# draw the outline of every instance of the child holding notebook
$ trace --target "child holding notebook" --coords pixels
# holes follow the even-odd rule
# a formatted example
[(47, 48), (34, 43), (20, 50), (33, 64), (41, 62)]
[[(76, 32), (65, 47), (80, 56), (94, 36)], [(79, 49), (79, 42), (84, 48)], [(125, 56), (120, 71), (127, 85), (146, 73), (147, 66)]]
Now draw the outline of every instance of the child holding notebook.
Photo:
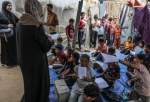
[(93, 75), (95, 74), (93, 69), (91, 68), (90, 63), (90, 57), (88, 55), (84, 54), (83, 54), (80, 59), (80, 65), (78, 66), (76, 66), (75, 71), (77, 79), (77, 80), (73, 87), (72, 86), (71, 94), (69, 100), (69, 102), (83, 102), (83, 91), (85, 87), (86, 86), (93, 83), (95, 81), (93, 80), (95, 76)]

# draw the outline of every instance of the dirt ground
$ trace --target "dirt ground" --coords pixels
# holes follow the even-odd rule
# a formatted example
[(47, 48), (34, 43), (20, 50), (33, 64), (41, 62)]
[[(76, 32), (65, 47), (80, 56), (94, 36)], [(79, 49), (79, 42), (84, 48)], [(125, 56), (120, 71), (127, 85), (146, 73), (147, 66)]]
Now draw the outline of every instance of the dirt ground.
[(23, 82), (21, 72), (19, 67), (9, 68), (10, 69), (6, 68), (0, 66), (0, 102), (20, 102), (20, 100), (23, 94)]

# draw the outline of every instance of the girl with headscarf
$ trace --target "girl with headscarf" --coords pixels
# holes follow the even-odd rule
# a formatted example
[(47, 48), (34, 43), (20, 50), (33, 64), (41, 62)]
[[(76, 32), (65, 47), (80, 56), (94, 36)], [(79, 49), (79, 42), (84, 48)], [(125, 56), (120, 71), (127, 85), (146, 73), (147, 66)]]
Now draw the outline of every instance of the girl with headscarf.
[(17, 49), (19, 62), (21, 69), (24, 81), (24, 96), (22, 102), (49, 102), (48, 96), (49, 94), (49, 74), (47, 57), (47, 53), (50, 49), (51, 48), (51, 44), (46, 36), (41, 22), (42, 22), (42, 15), (43, 17), (42, 7), (40, 3), (36, 0), (26, 0), (25, 3), (25, 14), (22, 15), (17, 26)]
[(18, 18), (11, 12), (12, 8), (12, 3), (8, 1), (4, 1), (2, 4), (2, 12), (0, 14), (0, 28), (12, 28), (13, 30), (13, 36), (12, 36), (8, 38), (7, 37), (7, 42), (5, 38), (1, 38), (1, 61), (2, 65), (6, 65), (10, 67), (12, 67), (16, 65), (17, 65), (17, 60), (16, 45), (16, 34), (15, 30), (16, 24), (18, 20)]

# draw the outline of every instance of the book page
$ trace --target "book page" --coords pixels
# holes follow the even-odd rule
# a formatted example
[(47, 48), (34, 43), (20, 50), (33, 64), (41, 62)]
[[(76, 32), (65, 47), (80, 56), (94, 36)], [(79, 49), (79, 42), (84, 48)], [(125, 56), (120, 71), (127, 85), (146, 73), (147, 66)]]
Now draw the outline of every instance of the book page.
[(82, 79), (87, 76), (87, 68), (85, 67), (79, 67), (78, 70), (78, 76), (81, 80)]
[(96, 78), (95, 81), (99, 88), (102, 89), (109, 87), (109, 86), (106, 81), (102, 78)]
[(119, 61), (116, 56), (106, 54), (102, 53), (102, 55), (104, 59), (104, 63), (108, 63), (117, 62)]

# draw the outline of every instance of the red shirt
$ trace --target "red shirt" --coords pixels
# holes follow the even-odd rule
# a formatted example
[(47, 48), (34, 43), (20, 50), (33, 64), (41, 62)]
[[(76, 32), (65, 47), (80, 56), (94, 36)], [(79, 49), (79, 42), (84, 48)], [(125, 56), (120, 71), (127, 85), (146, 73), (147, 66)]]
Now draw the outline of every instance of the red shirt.
[(79, 24), (79, 29), (84, 29), (86, 24), (86, 22), (85, 18), (81, 18)]
[(61, 53), (57, 55), (57, 58), (60, 62), (61, 63), (63, 64), (65, 62), (66, 58), (66, 56), (64, 52), (62, 51)]
[(74, 30), (75, 32), (74, 26), (70, 25), (69, 24), (66, 28), (66, 34), (68, 38), (69, 36), (69, 40), (72, 40), (74, 36)]

